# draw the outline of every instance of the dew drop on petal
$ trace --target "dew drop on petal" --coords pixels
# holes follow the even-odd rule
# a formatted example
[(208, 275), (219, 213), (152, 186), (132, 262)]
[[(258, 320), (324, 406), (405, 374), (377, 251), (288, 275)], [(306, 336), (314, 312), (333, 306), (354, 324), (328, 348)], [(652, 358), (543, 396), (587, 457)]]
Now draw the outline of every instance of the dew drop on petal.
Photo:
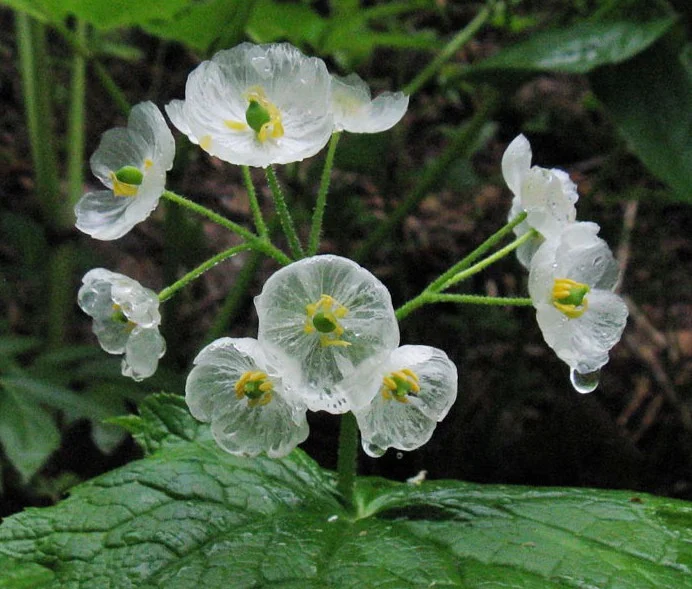
[(401, 460), (403, 457), (403, 453), (401, 452), (397, 452), (396, 454), (396, 458), (399, 460)]
[(581, 373), (571, 368), (570, 375), (570, 379), (573, 386), (576, 391), (583, 394), (589, 393), (595, 390), (599, 384), (600, 374), (600, 370), (586, 373)]
[(366, 443), (364, 447), (365, 452), (370, 456), (375, 458), (380, 457), (384, 455), (387, 450), (371, 443)]

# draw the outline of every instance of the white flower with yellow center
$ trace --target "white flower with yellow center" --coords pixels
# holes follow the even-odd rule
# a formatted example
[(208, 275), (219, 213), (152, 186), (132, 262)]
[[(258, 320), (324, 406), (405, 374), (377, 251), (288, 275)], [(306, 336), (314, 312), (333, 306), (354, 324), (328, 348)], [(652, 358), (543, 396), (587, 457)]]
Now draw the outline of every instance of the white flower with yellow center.
[(284, 164), (301, 160), (315, 154), (325, 146), (333, 130), (333, 118), (329, 107), (331, 79), (324, 62), (317, 58), (309, 58), (288, 43), (261, 45), (242, 43), (234, 48), (218, 52), (210, 61), (203, 62), (188, 77), (184, 100), (174, 100), (165, 107), (172, 123), (192, 141), (210, 154), (233, 164), (265, 167), (271, 164)]
[(211, 423), (212, 434), (219, 445), (228, 452), (235, 455), (252, 456), (264, 453), (271, 457), (283, 457), (307, 438), (309, 430), (306, 418), (306, 409), (287, 388), (281, 377), (269, 363), (257, 340), (249, 338), (221, 338), (206, 346), (193, 361), (195, 365), (187, 378), (186, 387), (186, 402), (193, 416), (200, 421)]
[(349, 375), (364, 362), (388, 353), (399, 344), (399, 330), (389, 292), (375, 276), (351, 260), (333, 255), (322, 255), (303, 259), (279, 270), (267, 280), (261, 293), (255, 300), (259, 321), (258, 339), (266, 351), (280, 363), (284, 374), (310, 409), (341, 413), (352, 409), (348, 400), (336, 390), (334, 385)]
[(598, 370), (608, 362), (609, 351), (619, 340), (625, 327), (628, 311), (623, 299), (613, 292), (619, 276), (618, 265), (606, 243), (597, 236), (599, 229), (597, 224), (582, 222), (568, 225), (559, 236), (545, 241), (532, 258), (529, 278), (529, 290), (537, 315), (537, 320), (546, 342), (572, 370), (571, 378), (576, 390), (589, 393), (598, 384)]
[(172, 167), (175, 151), (174, 139), (159, 109), (152, 102), (144, 102), (133, 107), (128, 120), (128, 128), (115, 128), (105, 132), (96, 151), (90, 159), (91, 170), (109, 190), (86, 193), (75, 206), (76, 228), (97, 239), (110, 240), (122, 237), (138, 223), (146, 219), (156, 206), (165, 187), (166, 171)]
[(517, 256), (521, 264), (528, 268), (533, 255), (544, 240), (557, 237), (565, 226), (575, 221), (576, 217), (575, 203), (579, 200), (576, 186), (571, 180), (566, 172), (558, 169), (548, 169), (530, 165), (532, 156), (531, 147), (525, 136), (520, 134), (508, 146), (502, 158), (502, 171), (505, 181), (514, 195), (510, 212), (508, 217), (510, 221), (523, 211), (527, 212), (526, 220), (514, 228), (515, 235), (521, 236), (532, 228), (539, 232), (540, 236), (526, 242), (517, 249)]
[(128, 277), (102, 268), (97, 268), (89, 271), (83, 278), (83, 283), (78, 294), (78, 303), (81, 309), (93, 318), (93, 331), (103, 349), (110, 354), (125, 354), (122, 363), (122, 374), (138, 381), (155, 374), (159, 359), (165, 354), (165, 342), (158, 329), (161, 319), (159, 311), (159, 300), (156, 293)]
[(447, 414), (457, 397), (457, 369), (443, 351), (429, 346), (406, 345), (398, 348), (378, 363), (368, 363), (338, 386), (347, 398), (370, 398), (369, 403), (354, 410), (361, 434), (362, 446), (366, 453), (375, 457), (381, 456), (390, 446), (402, 450), (412, 450), (426, 443), (431, 437), (436, 426)]
[(400, 92), (385, 92), (372, 99), (369, 86), (354, 72), (346, 77), (332, 76), (332, 108), (334, 115), (335, 130), (356, 133), (378, 133), (389, 129), (401, 120), (408, 107), (409, 97)]

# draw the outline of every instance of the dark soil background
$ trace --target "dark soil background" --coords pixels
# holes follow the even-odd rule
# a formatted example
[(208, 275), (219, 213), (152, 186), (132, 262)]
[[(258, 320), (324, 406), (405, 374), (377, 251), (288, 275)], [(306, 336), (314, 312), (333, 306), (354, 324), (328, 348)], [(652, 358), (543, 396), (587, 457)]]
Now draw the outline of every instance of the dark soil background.
[[(505, 223), (511, 196), (500, 175), (500, 159), (507, 144), (521, 131), (530, 138), (537, 166), (564, 168), (579, 185), (578, 219), (596, 221), (624, 268), (621, 290), (631, 309), (630, 319), (622, 341), (614, 348), (598, 389), (590, 395), (578, 395), (569, 384), (568, 369), (544, 343), (531, 309), (439, 305), (422, 308), (401, 323), (401, 343), (434, 345), (445, 350), (459, 368), (459, 398), (447, 419), (439, 425), (430, 444), (407, 454), (391, 450), (381, 459), (360, 458), (360, 472), (403, 480), (425, 470), (429, 478), (456, 478), (476, 482), (619, 488), (692, 499), (692, 342), (691, 207), (664, 199), (665, 191), (623, 146), (604, 111), (591, 104), (588, 82), (584, 77), (557, 75), (534, 78), (501, 99), (492, 116), (496, 129), (470, 162), (460, 160), (396, 233), (363, 263), (389, 286), (396, 306), (405, 302)], [(343, 137), (333, 178), (322, 251), (350, 256), (375, 225), (409, 192), (423, 168), (447, 145), (449, 131), (469, 118), (476, 107), (465, 93), (442, 88), (432, 82), (413, 97), (405, 120), (385, 137)], [(93, 263), (132, 276), (154, 289), (161, 288), (234, 240), (217, 227), (186, 217), (176, 210), (162, 205), (151, 218), (118, 242), (98, 242), (76, 232), (51, 238), (75, 240)], [(0, 9), (0, 209), (38, 218), (11, 12)], [(169, 350), (163, 363), (181, 394), (185, 373), (247, 258), (238, 257), (212, 270), (164, 308), (164, 328)], [(187, 74), (202, 59), (176, 44), (164, 43), (135, 31), (122, 31), (122, 39), (140, 49), (143, 58), (132, 62), (106, 60), (107, 67), (132, 103), (150, 99), (162, 106), (173, 98), (182, 98)], [(184, 146), (180, 138), (178, 156), (167, 186), (241, 222), (252, 223), (239, 170)], [(42, 472), (43, 479), (72, 481), (87, 478), (140, 456), (132, 441), (125, 442), (113, 456), (103, 456), (89, 441), (87, 423), (66, 428), (62, 447)], [(12, 332), (21, 334), (43, 312), (39, 304), (42, 285), (20, 267), (21, 253), (0, 241), (0, 255), (10, 283), (0, 304)], [(359, 72), (377, 91), (398, 88), (428, 61), (426, 55), (399, 56), (381, 50)], [(513, 258), (506, 258), (464, 284), (465, 292), (504, 296), (526, 296), (526, 273)], [(316, 191), (323, 155), (279, 171), (300, 219), (306, 219)], [(93, 153), (102, 132), (125, 121), (90, 71), (89, 77), (87, 155)], [(335, 467), (338, 417), (311, 413), (311, 436), (302, 447), (326, 467)], [(245, 299), (223, 334), (237, 337), (257, 334), (252, 298), (277, 266), (264, 260)], [(30, 504), (47, 504), (57, 499), (61, 492), (14, 484), (11, 469), (6, 465), (2, 516)], [(505, 40), (490, 31), (482, 34), (453, 60), (472, 61), (495, 51)], [(75, 306), (71, 342), (97, 345), (90, 332), (90, 323)], [(50, 38), (58, 75), (68, 76), (67, 51), (58, 37)], [(375, 154), (365, 165), (348, 159), (360, 152)], [(68, 97), (66, 87), (55, 87), (56, 97), (65, 109)], [(91, 266), (85, 265), (74, 278), (75, 298), (81, 276)], [(87, 170), (85, 191), (99, 183)], [(266, 196), (262, 174), (256, 171), (256, 186)], [(53, 123), (63, 131), (64, 110)]]

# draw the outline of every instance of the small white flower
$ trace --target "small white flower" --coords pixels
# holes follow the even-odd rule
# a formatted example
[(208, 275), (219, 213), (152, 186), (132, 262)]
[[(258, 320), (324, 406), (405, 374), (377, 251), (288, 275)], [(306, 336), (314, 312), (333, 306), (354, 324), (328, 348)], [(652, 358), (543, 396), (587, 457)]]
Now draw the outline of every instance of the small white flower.
[(282, 369), (311, 410), (325, 410), (335, 413), (350, 411), (350, 403), (334, 389), (334, 385), (349, 375), (363, 362), (389, 352), (398, 346), (399, 331), (389, 291), (375, 276), (351, 260), (331, 255), (323, 255), (303, 259), (279, 270), (267, 280), (260, 295), (255, 298), (259, 322), (258, 339), (268, 353), (279, 359)]
[(165, 187), (166, 171), (172, 167), (175, 151), (174, 139), (159, 109), (152, 102), (144, 102), (133, 107), (128, 120), (128, 128), (116, 128), (105, 132), (96, 151), (90, 159), (91, 170), (109, 190), (86, 193), (75, 206), (76, 228), (97, 239), (106, 240), (118, 239), (127, 233), (138, 223), (146, 219), (155, 208)]
[(502, 173), (508, 186), (514, 195), (510, 212), (508, 217), (510, 221), (523, 211), (527, 212), (527, 219), (513, 230), (520, 237), (532, 228), (538, 231), (542, 237), (537, 237), (525, 243), (517, 249), (517, 258), (528, 269), (533, 255), (543, 241), (557, 236), (567, 224), (573, 223), (576, 218), (575, 204), (579, 198), (576, 187), (566, 172), (558, 169), (548, 169), (530, 165), (532, 156), (531, 147), (525, 136), (520, 134), (508, 146), (502, 158)]
[(325, 146), (333, 130), (333, 119), (329, 108), (331, 79), (324, 62), (317, 58), (309, 58), (288, 43), (261, 45), (243, 43), (231, 49), (218, 52), (211, 60), (203, 62), (188, 77), (184, 100), (174, 100), (165, 107), (173, 124), (191, 140), (210, 154), (233, 164), (265, 167), (271, 164), (284, 164), (301, 160), (315, 154)]
[(228, 452), (235, 455), (252, 456), (264, 453), (271, 457), (283, 457), (307, 438), (309, 432), (305, 406), (296, 402), (279, 375), (269, 363), (257, 340), (249, 338), (221, 338), (206, 346), (195, 359), (193, 368), (186, 381), (186, 402), (193, 416), (200, 421), (211, 422), (212, 434), (219, 445)]
[(390, 129), (402, 118), (408, 107), (409, 97), (400, 92), (385, 92), (372, 99), (369, 86), (354, 72), (346, 77), (332, 76), (332, 108), (334, 115), (335, 130), (357, 133), (377, 133)]
[(83, 278), (83, 284), (78, 293), (78, 303), (81, 309), (93, 318), (93, 331), (97, 337), (102, 348), (110, 354), (125, 354), (122, 363), (122, 374), (138, 381), (153, 375), (156, 370), (159, 358), (165, 354), (165, 342), (158, 329), (161, 319), (159, 311), (159, 301), (155, 292), (142, 286), (136, 281), (126, 276), (101, 268), (97, 268), (89, 271)]
[(346, 396), (366, 396), (371, 399), (368, 405), (354, 411), (360, 429), (362, 446), (366, 453), (373, 457), (381, 456), (390, 446), (402, 450), (412, 450), (426, 443), (431, 437), (437, 423), (446, 416), (457, 396), (457, 369), (443, 351), (429, 346), (406, 345), (397, 349), (375, 366), (369, 365), (362, 368), (340, 385)]
[[(619, 274), (618, 265), (606, 243), (597, 236), (599, 229), (597, 224), (583, 222), (567, 225), (560, 236), (545, 241), (535, 254), (531, 263), (529, 278), (529, 290), (537, 315), (537, 320), (546, 342), (573, 371), (572, 379), (584, 377), (599, 370), (608, 360), (609, 350), (618, 342), (625, 327), (628, 311), (623, 299), (611, 291), (616, 287)], [(597, 381), (595, 377), (591, 390), (596, 387)]]

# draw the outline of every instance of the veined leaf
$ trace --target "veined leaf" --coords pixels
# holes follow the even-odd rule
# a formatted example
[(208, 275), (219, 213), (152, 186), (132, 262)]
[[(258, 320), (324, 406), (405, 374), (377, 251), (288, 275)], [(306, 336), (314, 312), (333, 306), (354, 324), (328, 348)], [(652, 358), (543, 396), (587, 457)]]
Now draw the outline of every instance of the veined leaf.
[(267, 587), (287, 589), (326, 588), (421, 588), (426, 587), (546, 589), (572, 587), (677, 589), (692, 588), (692, 507), (684, 502), (624, 492), (491, 486), (446, 481), (405, 484), (370, 478), (359, 478), (354, 512), (342, 506), (336, 494), (333, 474), (322, 470), (299, 450), (282, 460), (236, 458), (219, 450), (209, 436), (207, 427), (190, 419), (181, 398), (154, 395), (144, 402), (141, 417), (127, 420), (150, 453), (146, 458), (76, 487), (71, 497), (52, 508), (31, 509), (7, 519), (0, 527), (0, 553), (51, 569), (56, 576), (52, 581), (35, 585), (36, 589), (65, 589), (77, 587), (204, 589)]

